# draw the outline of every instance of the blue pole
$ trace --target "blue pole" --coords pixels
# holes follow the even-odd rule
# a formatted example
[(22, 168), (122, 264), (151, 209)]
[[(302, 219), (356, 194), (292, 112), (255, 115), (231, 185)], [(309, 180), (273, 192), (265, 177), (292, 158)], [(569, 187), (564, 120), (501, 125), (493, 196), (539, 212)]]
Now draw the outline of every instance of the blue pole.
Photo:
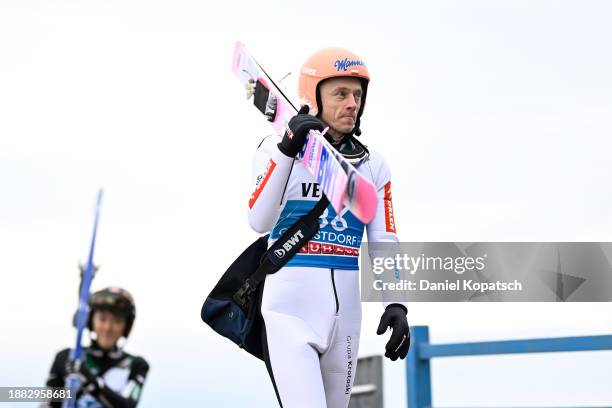
[(435, 357), (525, 353), (563, 352), (612, 350), (612, 335), (585, 336), (577, 337), (552, 338), (517, 340), (480, 342), (433, 345), (429, 343), (429, 332), (427, 326), (416, 326), (411, 329), (411, 346), (406, 363), (408, 408), (422, 408), (431, 407), (431, 383), (430, 360)]
[(612, 335), (593, 336), (535, 339), (481, 342), (446, 344), (439, 345), (423, 344), (419, 349), (419, 357), (428, 359), (438, 357), (480, 355), (497, 354), (532, 353), (586, 351), (612, 350)]
[[(89, 309), (88, 302), (91, 283), (94, 277), (95, 269), (93, 261), (96, 239), (99, 216), (102, 198), (102, 190), (99, 189), (96, 202), (94, 224), (93, 230), (87, 262), (84, 269), (82, 281), (80, 288), (78, 309), (76, 315), (76, 323), (77, 333), (75, 346), (71, 353), (71, 359), (77, 368), (83, 363), (83, 348), (81, 344), (83, 331), (87, 325), (89, 314)], [(80, 385), (79, 376), (75, 373), (71, 373), (67, 379), (67, 387), (70, 391), (71, 398), (65, 400), (63, 406), (68, 408), (72, 408), (76, 407), (76, 395)]]
[(422, 357), (420, 348), (429, 346), (429, 332), (427, 326), (415, 326), (411, 328), (411, 345), (406, 366), (407, 384), (407, 392), (408, 408), (420, 408), (431, 407), (431, 383), (430, 362), (429, 358)]

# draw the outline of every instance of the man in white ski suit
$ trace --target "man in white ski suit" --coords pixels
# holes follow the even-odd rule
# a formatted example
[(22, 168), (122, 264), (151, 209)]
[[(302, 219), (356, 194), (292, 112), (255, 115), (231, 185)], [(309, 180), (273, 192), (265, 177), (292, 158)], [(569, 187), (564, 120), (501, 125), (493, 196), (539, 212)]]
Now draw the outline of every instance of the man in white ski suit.
[[(264, 139), (256, 151), (253, 166), (253, 192), (249, 201), (249, 223), (256, 232), (270, 233), (269, 245), (312, 208), (322, 195), (320, 187), (302, 163), (295, 159), (310, 129), (323, 130), (323, 126), (330, 126), (326, 136), (335, 148), (357, 167), (360, 173), (372, 181), (378, 192), (378, 205), (376, 215), (366, 226), (345, 208), (337, 215), (330, 205), (320, 217), (320, 229), (317, 235), (307, 244), (279, 271), (266, 277), (262, 295), (261, 310), (264, 321), (263, 340), (265, 359), (280, 405), (285, 408), (344, 408), (348, 406), (356, 368), (361, 322), (358, 258), (364, 227), (370, 242), (398, 242), (392, 205), (390, 171), (383, 158), (360, 143), (354, 136), (360, 134), (359, 124), (365, 103), (369, 74), (363, 61), (352, 52), (339, 48), (326, 48), (312, 55), (305, 63), (300, 74), (299, 93), (302, 110), (289, 122), (289, 129), (283, 137), (271, 136)], [(387, 303), (377, 332), (382, 335), (391, 326), (393, 333), (386, 349), (386, 356), (394, 360), (405, 357), (410, 345), (405, 303)]]

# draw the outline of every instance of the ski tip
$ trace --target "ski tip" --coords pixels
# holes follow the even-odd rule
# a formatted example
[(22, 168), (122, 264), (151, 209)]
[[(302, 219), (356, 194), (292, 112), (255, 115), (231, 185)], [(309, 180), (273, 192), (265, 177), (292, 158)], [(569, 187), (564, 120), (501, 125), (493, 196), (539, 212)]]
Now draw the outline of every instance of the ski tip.
[(369, 224), (375, 216), (376, 214), (378, 202), (376, 187), (372, 183), (367, 180), (363, 180), (360, 184), (357, 190), (357, 194), (350, 203), (346, 203), (355, 217), (365, 224)]
[(240, 41), (236, 41), (234, 49), (234, 55), (247, 54), (249, 54), (248, 53), (244, 44)]
[(364, 211), (361, 215), (361, 221), (365, 224), (369, 224), (373, 219), (376, 213), (376, 204), (368, 208), (368, 211)]
[(231, 68), (235, 75), (239, 75), (238, 69), (240, 58), (242, 45), (238, 40), (235, 44), (234, 49), (232, 60)]
[(353, 212), (353, 214), (357, 219), (365, 224), (369, 224), (373, 219), (376, 213), (376, 205), (375, 205), (371, 207), (359, 208), (354, 208), (352, 212)]

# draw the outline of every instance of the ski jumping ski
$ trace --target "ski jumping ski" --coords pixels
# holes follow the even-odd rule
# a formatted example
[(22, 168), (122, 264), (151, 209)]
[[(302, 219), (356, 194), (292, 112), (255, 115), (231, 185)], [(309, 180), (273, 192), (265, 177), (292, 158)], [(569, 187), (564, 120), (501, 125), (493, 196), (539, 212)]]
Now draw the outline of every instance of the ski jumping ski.
[[(88, 322), (89, 310), (88, 302), (90, 294), (90, 289), (95, 271), (93, 260), (99, 216), (102, 198), (102, 190), (98, 191), (95, 211), (94, 226), (87, 261), (83, 270), (82, 279), (80, 288), (78, 308), (75, 316), (77, 333), (75, 346), (71, 351), (71, 359), (74, 363), (74, 366), (78, 368), (83, 362), (82, 334)], [(71, 398), (65, 400), (63, 406), (66, 408), (72, 408), (76, 407), (76, 396), (80, 385), (79, 376), (74, 373), (69, 375), (67, 382), (67, 387), (70, 391)]]
[[(298, 157), (321, 186), (322, 190), (338, 214), (345, 205), (361, 222), (369, 223), (376, 214), (377, 200), (376, 186), (367, 179), (349, 162), (324, 138), (321, 132), (312, 130), (304, 147)], [(247, 98), (253, 97), (253, 103), (267, 119), (278, 135), (283, 135), (287, 126), (289, 119), (297, 114), (297, 109), (275, 83), (256, 60), (250, 54), (242, 43), (237, 42), (235, 46), (232, 67), (234, 73), (247, 90)]]

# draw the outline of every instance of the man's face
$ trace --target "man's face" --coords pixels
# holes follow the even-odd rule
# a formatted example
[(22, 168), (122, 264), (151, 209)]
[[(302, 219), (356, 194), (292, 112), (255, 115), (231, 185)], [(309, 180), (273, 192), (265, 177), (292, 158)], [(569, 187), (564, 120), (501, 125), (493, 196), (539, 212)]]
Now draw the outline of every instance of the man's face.
[(322, 113), (321, 118), (330, 128), (328, 132), (336, 139), (340, 138), (343, 134), (350, 133), (354, 127), (362, 101), (362, 92), (361, 81), (357, 78), (343, 77), (329, 79), (323, 82), (319, 88), (322, 106)]
[(110, 350), (116, 345), (119, 338), (123, 335), (126, 325), (126, 320), (124, 317), (116, 315), (106, 310), (98, 310), (93, 313), (92, 323), (93, 330), (96, 334), (96, 339), (100, 347), (105, 350)]

